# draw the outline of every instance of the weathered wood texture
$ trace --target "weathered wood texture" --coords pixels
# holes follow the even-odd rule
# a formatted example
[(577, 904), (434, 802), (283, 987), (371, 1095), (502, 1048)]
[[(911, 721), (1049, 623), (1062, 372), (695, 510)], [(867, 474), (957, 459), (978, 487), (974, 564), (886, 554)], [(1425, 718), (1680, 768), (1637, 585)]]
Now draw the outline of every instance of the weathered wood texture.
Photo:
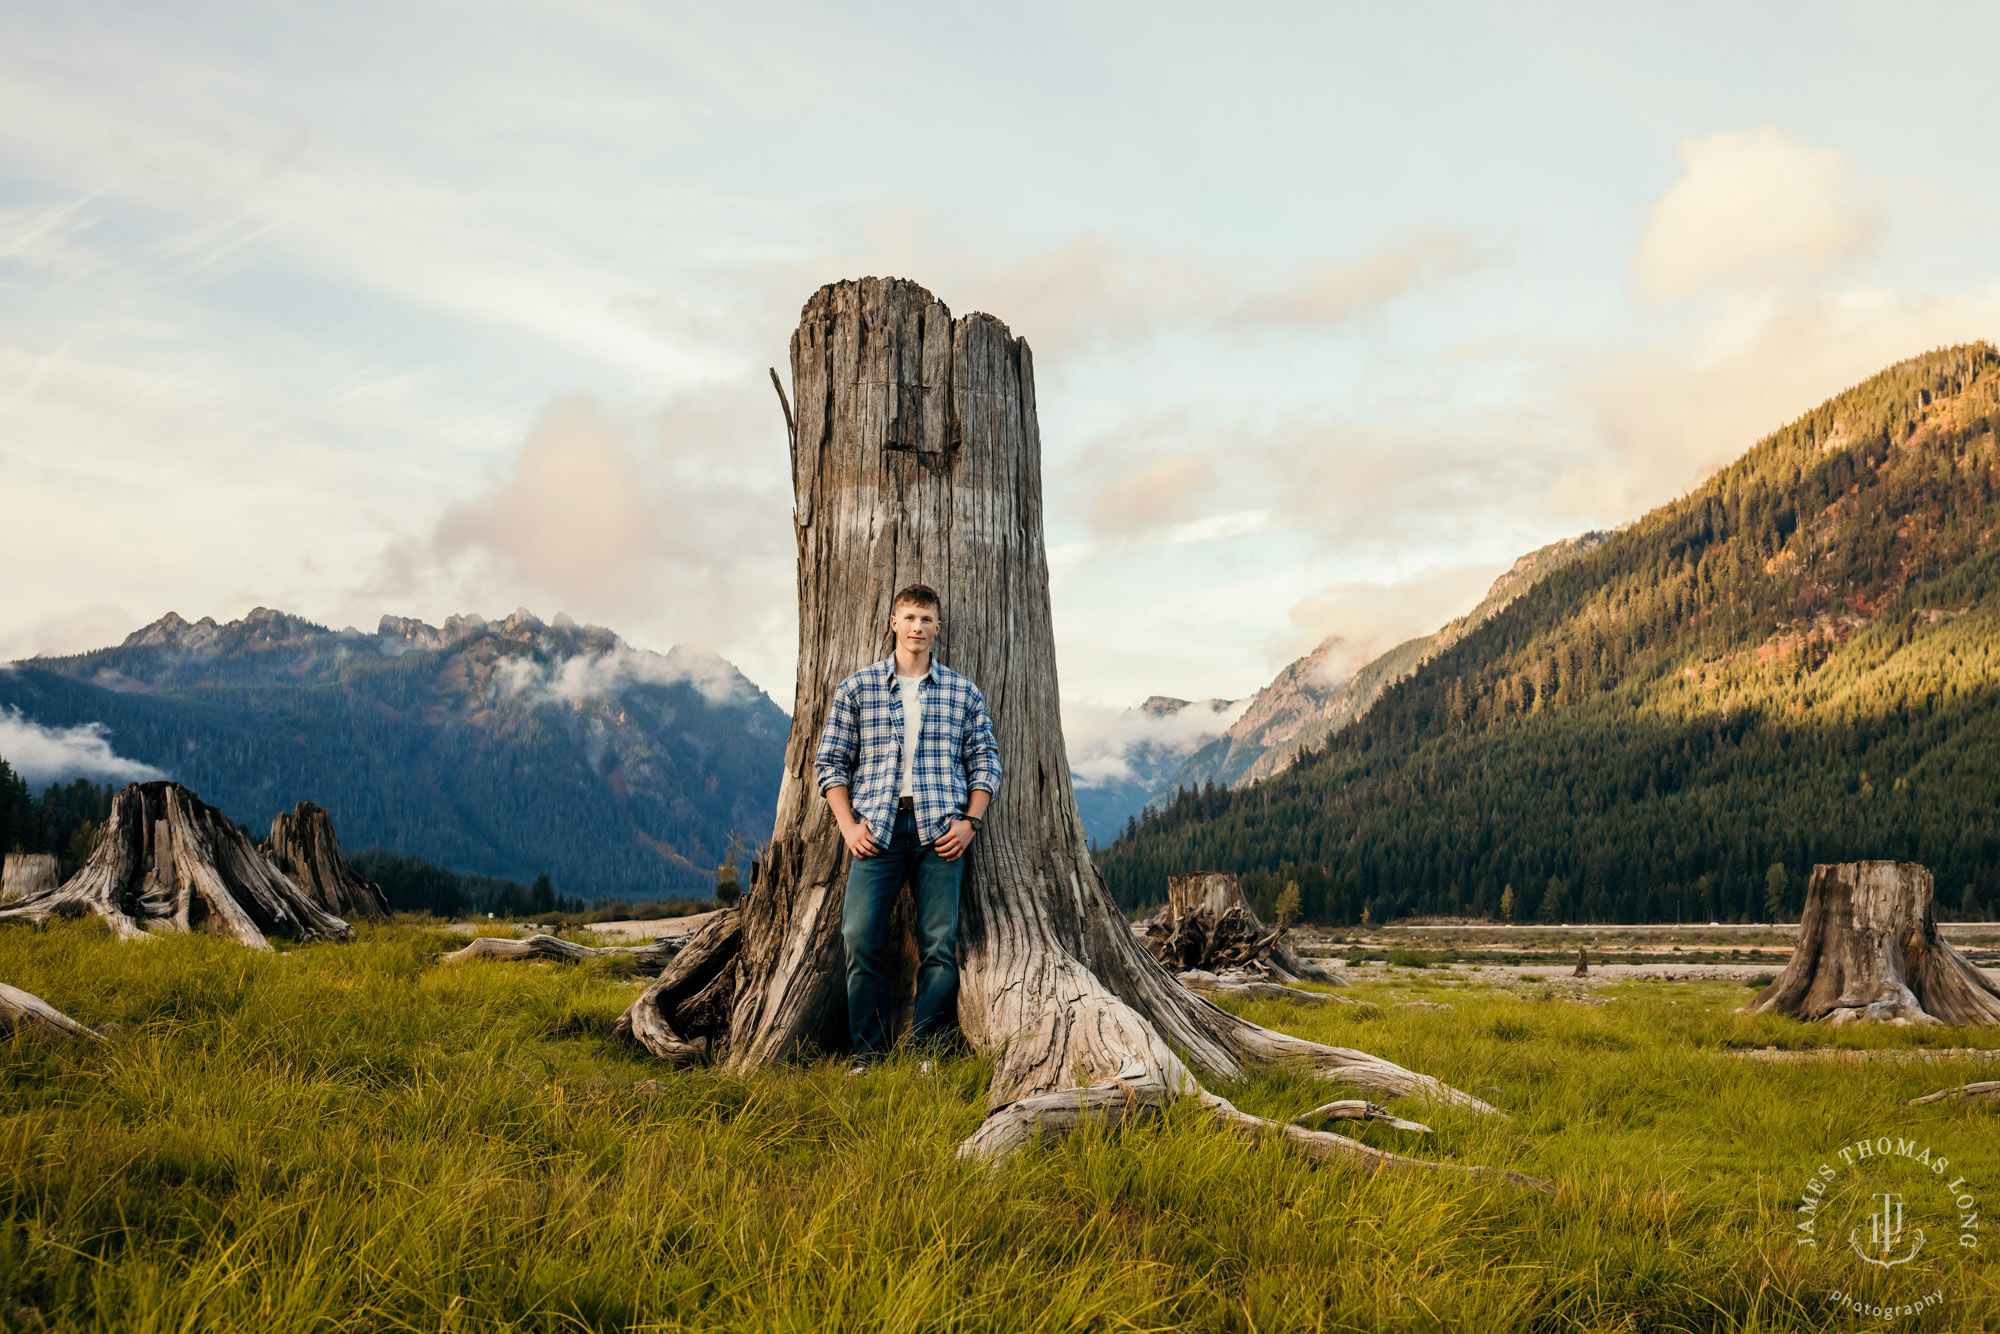
[(727, 908), (711, 914), (705, 924), (680, 949), (658, 977), (614, 1024), (614, 1035), (635, 1042), (657, 1057), (683, 1063), (707, 1056), (728, 1036), (738, 985), (743, 916), (742, 908)]
[(73, 1020), (34, 995), (5, 984), (0, 984), (0, 1035), (19, 1033), (40, 1037), (71, 1036), (93, 1041), (103, 1041), (103, 1035)]
[(354, 872), (342, 858), (330, 813), (313, 802), (301, 802), (290, 812), (282, 812), (273, 818), (269, 838), (260, 851), (326, 912), (344, 919), (388, 917), (390, 910), (381, 887)]
[(56, 886), (59, 882), (57, 859), (53, 854), (8, 853), (0, 865), (0, 903), (17, 900)]
[(2000, 1106), (2000, 1081), (1981, 1081), (1947, 1088), (1908, 1100), (1905, 1105), (1922, 1105), (1942, 1101), (1970, 1102)]
[[(1064, 1107), (1101, 1107), (1114, 1119), (1199, 1090), (1200, 1075), (1233, 1080), (1255, 1066), (1300, 1066), (1382, 1097), (1417, 1094), (1489, 1112), (1481, 1101), (1368, 1053), (1313, 1044), (1245, 1022), (1186, 990), (1137, 943), (1092, 864), (1074, 800), (1061, 730), (1044, 546), (1039, 433), (1030, 349), (990, 315), (956, 318), (925, 289), (904, 280), (870, 279), (828, 285), (808, 300), (792, 343), (795, 521), (799, 560), (799, 653), (793, 725), (766, 873), (743, 907), (726, 1060), (735, 1069), (846, 1045), (840, 911), (847, 855), (810, 763), (834, 688), (848, 673), (890, 651), (887, 627), (893, 592), (912, 581), (930, 583), (943, 597), (939, 659), (974, 679), (988, 697), (1006, 777), (969, 859), (961, 903), (959, 1024), (973, 1047), (996, 1055), (988, 1123), (963, 1151), (984, 1158), (1058, 1128)], [(693, 943), (620, 1022), (620, 1030), (665, 1055), (696, 1046), (660, 1003), (689, 991)], [(1347, 1148), (1330, 1152), (1383, 1165), (1379, 1155), (1336, 1135)]]
[(1284, 930), (1264, 924), (1250, 905), (1236, 876), (1218, 871), (1168, 877), (1168, 903), (1147, 922), (1146, 947), (1169, 971), (1242, 972), (1276, 983), (1310, 980), (1345, 985), (1345, 979), (1330, 969), (1298, 956), (1284, 941)]
[(129, 786), (114, 796), (111, 814), (100, 830), (83, 867), (66, 882), (0, 909), (0, 921), (42, 921), (51, 916), (99, 915), (120, 938), (147, 939), (149, 932), (201, 931), (227, 936), (254, 948), (269, 948), (267, 935), (284, 935), (303, 940), (340, 940), (352, 937), (346, 921), (324, 910), (262, 856), (239, 828), (180, 784), (158, 781)]
[(548, 934), (534, 934), (523, 939), (488, 937), (477, 937), (461, 949), (436, 955), (435, 962), (454, 963), (476, 960), (577, 962), (594, 957), (628, 958), (643, 971), (660, 972), (679, 952), (690, 936), (667, 936), (646, 945), (591, 947)]
[(1867, 862), (1816, 865), (1809, 881), (1797, 943), (1786, 969), (1742, 1010), (1749, 1013), (1772, 1012), (1833, 1024), (1866, 1021), (1984, 1025), (2000, 1023), (2000, 990), (1939, 935), (1933, 914), (1932, 873), (1917, 863)]

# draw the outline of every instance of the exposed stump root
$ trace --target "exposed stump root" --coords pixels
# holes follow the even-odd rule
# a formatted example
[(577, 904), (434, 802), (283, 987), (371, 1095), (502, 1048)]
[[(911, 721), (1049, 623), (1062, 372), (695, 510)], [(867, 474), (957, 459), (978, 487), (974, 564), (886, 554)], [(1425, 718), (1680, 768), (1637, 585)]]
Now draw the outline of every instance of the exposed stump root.
[(351, 939), (348, 922), (326, 910), (260, 854), (245, 833), (226, 817), (180, 784), (158, 781), (131, 785), (119, 792), (82, 868), (67, 881), (0, 908), (0, 921), (43, 921), (51, 917), (98, 915), (120, 939), (148, 939), (149, 933), (199, 931), (225, 936), (252, 948), (269, 949), (268, 935), (285, 935), (304, 941)]
[(1747, 1013), (1773, 1012), (1835, 1025), (1867, 1021), (1907, 1024), (2000, 1025), (2000, 989), (1939, 935), (1933, 913), (1933, 877), (1917, 863), (1869, 862), (1815, 865), (1810, 879), (1796, 947), (1785, 970), (1741, 1010)]
[(0, 984), (0, 1034), (22, 1033), (39, 1037), (77, 1037), (90, 1041), (100, 1042), (105, 1040), (104, 1035), (73, 1020), (34, 995), (5, 984)]
[(1905, 1105), (1915, 1106), (1944, 1101), (1976, 1102), (1989, 1105), (2000, 1105), (2000, 1081), (1982, 1081), (1943, 1089), (1907, 1101)]
[(728, 1035), (742, 939), (742, 918), (737, 908), (719, 910), (671, 956), (660, 975), (614, 1023), (614, 1036), (633, 1042), (660, 1059), (686, 1064), (708, 1057)]
[[(1178, 1093), (1166, 1083), (1148, 1078), (1137, 1066), (1130, 1073), (1100, 1083), (1025, 1098), (993, 1113), (958, 1150), (960, 1158), (996, 1165), (1030, 1146), (1056, 1140), (1093, 1123), (1116, 1129), (1152, 1120)], [(1223, 1098), (1191, 1084), (1185, 1092), (1226, 1128), (1249, 1140), (1277, 1138), (1289, 1149), (1316, 1161), (1371, 1172), (1420, 1172), (1488, 1181), (1553, 1195), (1553, 1187), (1542, 1179), (1512, 1170), (1418, 1159), (1378, 1149), (1348, 1137), (1246, 1114)], [(1344, 1100), (1315, 1109), (1297, 1120), (1324, 1119), (1375, 1120), (1412, 1133), (1431, 1133), (1425, 1125), (1396, 1118), (1372, 1103)]]

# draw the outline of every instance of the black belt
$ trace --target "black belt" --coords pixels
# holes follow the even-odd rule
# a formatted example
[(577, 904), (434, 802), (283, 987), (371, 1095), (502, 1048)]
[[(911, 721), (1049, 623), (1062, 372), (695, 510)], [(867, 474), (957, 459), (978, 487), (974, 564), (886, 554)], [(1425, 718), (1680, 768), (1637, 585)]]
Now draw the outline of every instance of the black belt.
[(898, 812), (914, 812), (914, 798), (911, 796), (903, 796), (899, 798)]

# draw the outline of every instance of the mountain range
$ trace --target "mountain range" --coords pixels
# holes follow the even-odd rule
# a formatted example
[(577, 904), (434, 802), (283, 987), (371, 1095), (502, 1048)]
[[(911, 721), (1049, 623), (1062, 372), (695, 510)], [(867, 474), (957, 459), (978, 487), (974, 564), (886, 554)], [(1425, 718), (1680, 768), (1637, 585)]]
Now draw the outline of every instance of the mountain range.
[(1334, 923), (1453, 912), (1610, 921), (1763, 918), (1795, 910), (1812, 863), (1886, 857), (1922, 861), (1936, 873), (1944, 911), (1979, 911), (2000, 884), (2000, 446), (2000, 353), (1985, 343), (1940, 350), (1896, 365), (1804, 414), (1688, 494), (1576, 552), (1425, 661), (1293, 767), (1237, 789), (1188, 791), (1100, 854), (1099, 863), (1123, 903), (1157, 902), (1168, 874), (1202, 868), (1240, 871), (1255, 903), (1296, 879), (1309, 917)]
[(126, 758), (183, 782), (238, 821), (261, 830), (278, 811), (310, 799), (332, 811), (344, 847), (410, 854), (464, 872), (526, 880), (546, 872), (564, 895), (635, 899), (708, 893), (732, 838), (762, 840), (771, 827), (789, 724), (786, 714), (723, 658), (680, 648), (663, 655), (633, 648), (607, 629), (518, 612), (500, 621), (457, 615), (440, 626), (385, 615), (374, 633), (335, 629), (261, 607), (226, 625), (168, 614), (112, 648), (70, 656), (27, 659), (0, 670), (0, 706), (43, 728), (100, 727)]

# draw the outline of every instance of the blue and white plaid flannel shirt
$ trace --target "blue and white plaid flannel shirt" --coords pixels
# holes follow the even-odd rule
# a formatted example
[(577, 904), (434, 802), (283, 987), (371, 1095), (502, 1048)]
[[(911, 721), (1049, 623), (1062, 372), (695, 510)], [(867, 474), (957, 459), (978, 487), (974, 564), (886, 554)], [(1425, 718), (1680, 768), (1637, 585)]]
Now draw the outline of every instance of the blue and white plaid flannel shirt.
[[(876, 842), (886, 848), (891, 841), (898, 802), (904, 733), (902, 697), (897, 685), (894, 656), (853, 672), (834, 692), (814, 761), (820, 793), (846, 785), (855, 814), (866, 824)], [(1001, 775), (999, 753), (983, 695), (969, 679), (933, 661), (918, 686), (923, 719), (911, 778), (919, 842), (930, 843), (943, 834), (952, 818), (964, 812), (972, 788), (996, 794)]]

